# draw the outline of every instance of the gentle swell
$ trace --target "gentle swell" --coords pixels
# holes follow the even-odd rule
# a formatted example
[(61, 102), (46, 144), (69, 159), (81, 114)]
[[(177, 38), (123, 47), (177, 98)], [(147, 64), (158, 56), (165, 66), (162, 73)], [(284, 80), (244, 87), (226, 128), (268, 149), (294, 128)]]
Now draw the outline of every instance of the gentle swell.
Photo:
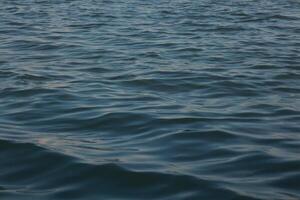
[[(83, 197), (94, 198), (104, 198), (147, 199), (160, 198), (164, 199), (181, 198), (211, 198), (215, 192), (234, 197), (244, 197), (229, 190), (223, 189), (218, 187), (218, 183), (212, 181), (204, 180), (185, 175), (148, 172), (136, 172), (127, 170), (115, 164), (111, 163), (96, 165), (81, 162), (77, 159), (68, 156), (53, 152), (30, 143), (14, 143), (4, 140), (0, 140), (1, 152), (0, 157), (2, 161), (0, 165), (2, 170), (0, 182), (3, 186), (0, 193), (2, 197), (7, 198), (19, 197), (22, 198), (39, 198), (62, 199), (71, 199)], [(255, 198), (246, 198), (250, 200)]]
[(293, 200), (300, 199), (300, 70), (300, 3), (296, 0), (221, 0), (217, 1), (203, 0), (71, 0), (0, 0), (0, 199), (162, 199), (226, 199)]

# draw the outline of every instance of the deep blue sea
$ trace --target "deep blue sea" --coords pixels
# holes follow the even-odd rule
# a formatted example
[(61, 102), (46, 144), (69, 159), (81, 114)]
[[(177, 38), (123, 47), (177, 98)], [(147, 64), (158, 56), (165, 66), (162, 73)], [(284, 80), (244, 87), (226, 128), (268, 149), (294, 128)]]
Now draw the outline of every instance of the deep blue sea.
[(100, 200), (300, 200), (300, 0), (90, 0), (0, 0), (0, 200), (7, 200)]

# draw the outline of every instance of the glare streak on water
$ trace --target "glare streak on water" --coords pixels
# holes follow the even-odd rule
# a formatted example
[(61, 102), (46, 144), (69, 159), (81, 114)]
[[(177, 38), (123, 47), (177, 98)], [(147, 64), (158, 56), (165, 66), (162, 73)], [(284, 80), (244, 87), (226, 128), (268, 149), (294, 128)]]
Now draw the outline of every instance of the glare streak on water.
[(206, 0), (151, 0), (147, 1), (135, 0), (52, 0), (1, 0), (0, 8), (0, 199), (187, 199), (300, 199), (300, 108), (300, 2), (296, 0), (245, 0), (214, 1)]

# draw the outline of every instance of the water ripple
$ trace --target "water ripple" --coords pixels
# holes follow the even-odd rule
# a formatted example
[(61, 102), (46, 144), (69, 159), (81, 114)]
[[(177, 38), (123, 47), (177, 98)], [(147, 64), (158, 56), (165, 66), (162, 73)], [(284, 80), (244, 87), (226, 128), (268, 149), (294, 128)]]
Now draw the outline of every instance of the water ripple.
[(262, 0), (230, 1), (152, 0), (148, 1), (102, 0), (59, 0), (50, 1), (42, 0), (2, 0), (0, 6), (0, 198), (7, 199), (186, 199), (256, 199), (296, 200), (300, 198), (299, 174), (300, 120), (300, 14), (300, 3), (295, 0)]

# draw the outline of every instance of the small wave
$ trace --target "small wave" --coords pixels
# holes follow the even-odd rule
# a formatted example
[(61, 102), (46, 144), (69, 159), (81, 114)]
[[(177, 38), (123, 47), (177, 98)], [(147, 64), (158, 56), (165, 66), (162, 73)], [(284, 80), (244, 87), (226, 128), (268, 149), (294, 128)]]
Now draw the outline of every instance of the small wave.
[[(99, 198), (101, 197), (114, 198), (124, 197), (132, 199), (147, 198), (145, 199), (160, 198), (173, 198), (175, 197), (179, 199), (212, 197), (217, 193), (227, 194), (238, 197), (240, 196), (229, 191), (218, 188), (216, 183), (195, 178), (185, 175), (167, 174), (148, 172), (138, 172), (130, 171), (114, 164), (110, 163), (99, 165), (95, 165), (84, 163), (77, 159), (42, 148), (30, 143), (18, 143), (1, 140), (1, 157), (3, 161), (0, 165), (3, 171), (0, 175), (1, 179), (0, 183), (6, 182), (7, 186), (2, 188), (2, 194), (4, 191), (4, 196), (8, 196), (16, 194), (22, 198), (28, 195), (41, 198), (56, 198), (60, 199), (77, 198)], [(118, 193), (112, 193), (111, 188), (118, 188)]]

